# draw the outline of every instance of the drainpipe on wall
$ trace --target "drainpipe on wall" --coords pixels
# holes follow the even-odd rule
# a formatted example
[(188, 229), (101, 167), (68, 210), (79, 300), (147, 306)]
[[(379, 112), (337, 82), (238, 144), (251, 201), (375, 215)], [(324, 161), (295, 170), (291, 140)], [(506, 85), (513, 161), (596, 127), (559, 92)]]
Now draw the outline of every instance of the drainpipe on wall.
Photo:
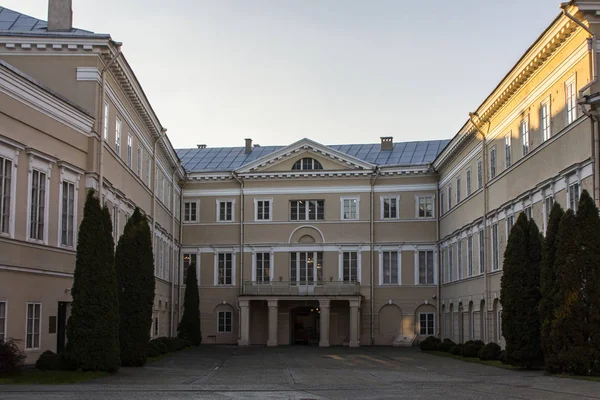
[(487, 255), (488, 239), (486, 223), (487, 222), (488, 204), (487, 172), (488, 167), (487, 164), (486, 135), (474, 121), (472, 117), (477, 116), (479, 119), (479, 114), (475, 113), (469, 113), (469, 118), (476, 130), (482, 137), (482, 162), (483, 194), (484, 210), (482, 219), (484, 240), (483, 254), (484, 264), (484, 293), (482, 294), (485, 301), (485, 310), (480, 310), (480, 312), (485, 312), (485, 317), (483, 320), (484, 334), (484, 338), (487, 342), (488, 330), (488, 313), (487, 311), (489, 306), (488, 301), (489, 284)]
[(157, 175), (156, 173), (157, 169), (157, 158), (156, 154), (157, 146), (157, 142), (163, 138), (166, 134), (167, 129), (162, 128), (159, 136), (154, 139), (153, 144), (153, 175), (152, 192), (153, 196), (152, 209), (152, 227), (153, 243), (155, 243), (155, 230), (156, 220), (155, 216), (156, 212), (156, 197)]
[[(177, 283), (178, 281), (177, 290), (178, 305), (177, 312), (177, 320), (179, 324), (181, 317), (181, 308), (182, 300), (181, 296), (182, 282), (182, 273), (183, 255), (181, 251), (182, 240), (183, 236), (183, 225), (182, 221), (181, 214), (184, 209), (183, 187), (182, 186), (180, 195), (179, 222), (179, 237), (180, 247), (178, 264), (178, 268)], [(199, 278), (201, 274), (198, 274), (198, 282), (200, 282)], [(199, 258), (202, 254), (198, 254), (197, 257)], [(184, 179), (186, 178), (185, 171), (184, 172)], [(197, 259), (197, 263), (202, 261)]]
[[(244, 198), (244, 183), (243, 178), (240, 178), (234, 171), (232, 174), (233, 178), (237, 180), (240, 185), (240, 274), (239, 272), (240, 296), (243, 292), (244, 252)], [(238, 341), (241, 340), (241, 311), (238, 305), (237, 307), (238, 311)]]
[(441, 241), (440, 232), (440, 227), (441, 209), (442, 205), (440, 201), (440, 188), (438, 183), (436, 192), (438, 208), (438, 214), (436, 220), (436, 233), (437, 241), (436, 239), (437, 259), (437, 275), (438, 281), (436, 293), (437, 322), (437, 331), (436, 336), (441, 338), (442, 315), (440, 307), (441, 295), (441, 262), (440, 239)]
[(171, 192), (172, 197), (170, 202), (172, 206), (172, 227), (171, 231), (172, 237), (172, 255), (171, 282), (170, 305), (170, 311), (171, 329), (170, 327), (171, 336), (173, 336), (174, 330), (174, 308), (175, 276), (175, 247), (175, 199), (175, 180), (176, 168), (172, 174), (172, 184), (173, 188)]
[(370, 337), (371, 345), (374, 345), (374, 275), (374, 186), (380, 172), (379, 167), (376, 167), (374, 175), (370, 178)]

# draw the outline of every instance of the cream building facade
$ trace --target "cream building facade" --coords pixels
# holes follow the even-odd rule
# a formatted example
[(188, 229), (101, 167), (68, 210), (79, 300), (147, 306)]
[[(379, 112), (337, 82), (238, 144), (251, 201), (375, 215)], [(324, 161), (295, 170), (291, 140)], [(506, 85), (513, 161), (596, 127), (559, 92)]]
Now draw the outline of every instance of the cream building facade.
[(554, 201), (575, 209), (580, 192), (586, 188), (599, 201), (597, 105), (600, 101), (596, 58), (599, 3), (589, 0), (565, 2), (562, 12), (538, 38), (451, 140), (394, 143), (392, 138), (381, 138), (381, 143), (325, 146), (307, 138), (286, 146), (257, 146), (248, 138), (244, 147), (174, 149), (120, 48), (109, 36), (71, 28), (71, 0), (50, 0), (48, 23), (0, 7), (0, 310), (0, 337), (20, 338), (31, 362), (44, 350), (59, 350), (64, 346), (78, 230), (87, 189), (100, 190), (112, 213), (116, 235), (136, 205), (149, 216), (154, 233), (156, 289), (152, 336), (175, 335), (185, 289), (184, 270), (192, 265), (198, 272), (203, 343), (253, 345), (317, 344), (321, 346), (410, 345), (431, 334), (463, 341), (476, 338), (502, 343), (500, 289), (502, 258), (508, 231), (521, 211), (533, 217), (544, 232), (548, 211)]

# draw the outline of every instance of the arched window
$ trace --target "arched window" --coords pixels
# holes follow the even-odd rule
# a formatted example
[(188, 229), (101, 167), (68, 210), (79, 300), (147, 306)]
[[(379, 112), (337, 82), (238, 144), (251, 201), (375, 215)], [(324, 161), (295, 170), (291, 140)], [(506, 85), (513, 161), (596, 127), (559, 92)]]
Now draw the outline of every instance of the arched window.
[(323, 168), (320, 162), (319, 161), (309, 157), (307, 157), (299, 160), (294, 164), (292, 170), (322, 170)]

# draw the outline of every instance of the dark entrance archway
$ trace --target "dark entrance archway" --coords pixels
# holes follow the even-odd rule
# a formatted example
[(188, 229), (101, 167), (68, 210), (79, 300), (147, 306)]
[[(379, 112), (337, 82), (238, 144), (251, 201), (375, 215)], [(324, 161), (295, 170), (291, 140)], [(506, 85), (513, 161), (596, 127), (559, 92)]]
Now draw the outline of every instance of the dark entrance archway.
[(290, 342), (291, 344), (302, 345), (318, 345), (320, 337), (320, 311), (318, 306), (313, 307), (298, 307), (291, 310), (290, 315), (290, 327), (291, 325), (290, 334), (291, 335)]

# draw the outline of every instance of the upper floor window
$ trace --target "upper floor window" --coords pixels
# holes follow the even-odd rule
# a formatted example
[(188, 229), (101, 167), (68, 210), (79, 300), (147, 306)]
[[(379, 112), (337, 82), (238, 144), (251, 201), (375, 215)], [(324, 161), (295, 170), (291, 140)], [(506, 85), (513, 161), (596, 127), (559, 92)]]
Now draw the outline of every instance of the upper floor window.
[(417, 198), (418, 204), (418, 218), (433, 218), (434, 216), (433, 210), (434, 205), (433, 196), (425, 196)]
[(271, 254), (268, 252), (260, 252), (255, 254), (254, 261), (254, 281), (258, 282), (267, 283), (272, 279), (271, 274)]
[(199, 278), (198, 274), (197, 261), (197, 254), (195, 253), (184, 253), (183, 258), (183, 275), (182, 284), (186, 286), (187, 280), (188, 268), (192, 267), (196, 269), (196, 277), (199, 283), (198, 277)]
[(542, 133), (542, 140), (544, 141), (548, 140), (551, 136), (551, 125), (550, 102), (550, 98), (548, 100), (541, 104), (540, 111), (540, 117)]
[(152, 180), (151, 163), (151, 159), (149, 154), (146, 158), (146, 163), (145, 167), (146, 171), (146, 183), (148, 187), (150, 187)]
[(291, 200), (290, 203), (290, 218), (292, 221), (307, 220), (324, 220), (324, 200)]
[(523, 156), (525, 156), (529, 153), (530, 149), (529, 128), (529, 124), (528, 119), (523, 119), (520, 124), (520, 134), (522, 145), (522, 150)]
[(463, 245), (463, 240), (459, 239), (457, 243), (457, 276), (458, 280), (462, 280), (463, 278), (463, 261), (462, 257), (463, 251), (462, 253)]
[(108, 141), (109, 118), (109, 104), (105, 102), (104, 107), (104, 115), (103, 132), (103, 136), (105, 141)]
[(453, 246), (455, 245), (450, 245), (448, 248), (448, 282), (452, 282), (454, 279), (454, 268), (453, 270), (454, 262), (454, 257)]
[(116, 120), (115, 139), (115, 149), (116, 153), (120, 156), (121, 155), (120, 151), (121, 143), (121, 133), (122, 125), (121, 121), (118, 119)]
[(419, 262), (418, 266), (419, 270), (418, 277), (418, 285), (431, 285), (435, 283), (434, 274), (434, 256), (433, 251), (429, 250), (429, 251), (418, 251)]
[(319, 161), (309, 157), (306, 157), (299, 160), (293, 165), (292, 170), (322, 170), (323, 168), (320, 162)]
[(568, 192), (568, 202), (569, 208), (573, 210), (575, 212), (577, 211), (580, 194), (580, 187), (579, 182), (575, 182), (570, 184), (569, 183)]
[(546, 231), (548, 225), (549, 217), (549, 216), (554, 204), (554, 199), (552, 195), (550, 195), (544, 198), (544, 231)]
[(485, 270), (485, 259), (484, 254), (485, 256), (484, 243), (484, 231), (480, 229), (479, 234), (479, 274), (483, 274)]
[(466, 195), (467, 197), (470, 196), (472, 191), (471, 178), (472, 173), (471, 168), (468, 168), (466, 171)]
[(473, 237), (472, 235), (467, 237), (467, 277), (469, 277), (473, 276)]
[(40, 171), (34, 169), (31, 175), (30, 210), (30, 238), (36, 240), (44, 241), (45, 224), (46, 218), (46, 199), (47, 195), (46, 186), (46, 174)]
[(398, 251), (385, 251), (381, 253), (380, 263), (381, 261), (381, 277), (380, 284), (400, 284), (400, 259)]
[(75, 194), (75, 186), (72, 182), (63, 181), (62, 186), (61, 219), (61, 245), (65, 246), (72, 247), (74, 243), (74, 232)]
[(575, 79), (574, 77), (565, 83), (565, 89), (567, 110), (567, 124), (573, 123), (577, 117), (576, 89), (575, 88)]
[(496, 169), (496, 149), (495, 147), (490, 150), (490, 176), (492, 179), (495, 178), (497, 170)]
[(481, 189), (483, 185), (483, 170), (482, 161), (483, 160), (479, 159), (477, 161), (477, 179), (478, 189)]
[(6, 158), (0, 157), (0, 233), (10, 234), (10, 230), (11, 200), (12, 188), (12, 161)]
[(452, 188), (451, 183), (448, 187), (448, 210), (451, 210), (452, 208)]
[(217, 285), (233, 285), (233, 253), (218, 253), (218, 276)]
[(132, 168), (133, 162), (133, 154), (132, 152), (133, 140), (131, 135), (128, 135), (127, 142), (127, 164), (129, 168)]
[(342, 280), (345, 282), (360, 282), (358, 263), (358, 252), (352, 251), (347, 252), (343, 252), (342, 257)]
[(445, 212), (445, 201), (444, 192), (442, 191), (440, 191), (440, 215), (443, 215)]
[(533, 218), (532, 217), (532, 205), (525, 207), (523, 211), (527, 217), (529, 219)]
[(358, 208), (359, 198), (355, 197), (350, 198), (342, 198), (341, 203), (342, 211), (341, 209), (342, 220), (355, 220), (359, 219), (359, 213)]
[(399, 219), (398, 213), (399, 197), (381, 197), (381, 204), (382, 208), (381, 211), (381, 219)]
[(255, 221), (272, 221), (272, 199), (255, 199)]
[(496, 272), (499, 268), (499, 245), (498, 228), (498, 224), (496, 223), (492, 225), (492, 270)]
[(184, 205), (184, 222), (196, 222), (198, 221), (198, 217), (197, 213), (198, 203), (196, 202), (185, 202)]
[(234, 200), (217, 200), (217, 204), (218, 208), (217, 212), (218, 214), (218, 221), (234, 221)]
[(512, 143), (511, 133), (510, 133), (505, 136), (505, 141), (504, 139), (505, 145), (505, 168), (509, 168), (511, 165), (511, 141)]
[[(511, 215), (507, 215), (506, 220), (506, 234), (507, 240), (514, 223), (514, 214), (509, 214)], [(508, 211), (507, 212), (508, 214)]]
[(456, 178), (456, 200), (457, 204), (460, 203), (461, 199), (461, 180), (460, 176)]
[(141, 179), (142, 173), (142, 167), (143, 151), (141, 147), (142, 146), (138, 146), (137, 151), (137, 167), (136, 172), (139, 178), (140, 177)]

